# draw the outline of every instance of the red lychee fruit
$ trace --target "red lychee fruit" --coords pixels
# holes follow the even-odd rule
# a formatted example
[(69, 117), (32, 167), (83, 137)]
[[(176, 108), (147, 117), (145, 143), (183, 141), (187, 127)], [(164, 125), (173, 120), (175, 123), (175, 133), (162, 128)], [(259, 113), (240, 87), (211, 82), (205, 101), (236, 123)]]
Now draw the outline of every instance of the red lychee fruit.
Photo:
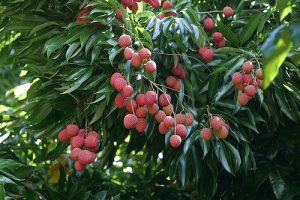
[(145, 104), (145, 95), (143, 94), (138, 94), (136, 97), (136, 102), (138, 105), (139, 106), (144, 106)]
[(154, 8), (159, 8), (161, 5), (161, 0), (149, 0), (149, 4)]
[(210, 120), (210, 124), (213, 129), (218, 130), (224, 125), (224, 122), (222, 118), (221, 120), (221, 118), (217, 116), (213, 116)]
[(178, 80), (177, 80), (173, 88), (174, 90), (179, 91), (181, 90), (181, 82)]
[(70, 155), (73, 160), (77, 161), (78, 159), (78, 153), (82, 150), (79, 148), (76, 148), (72, 149), (72, 150)]
[(243, 106), (244, 105), (248, 104), (249, 100), (250, 102), (250, 97), (248, 96), (244, 93), (240, 93), (238, 96), (238, 100), (239, 104)]
[(100, 137), (99, 134), (95, 131), (90, 131), (88, 134), (88, 136), (92, 136), (97, 138), (99, 141)]
[(175, 128), (175, 132), (177, 136), (178, 135), (181, 137), (186, 137), (187, 135), (187, 130), (185, 126), (181, 124), (177, 124)]
[(205, 29), (210, 30), (214, 29), (215, 24), (214, 23), (213, 19), (209, 18), (206, 18), (203, 23)]
[(183, 70), (182, 65), (178, 63), (175, 67), (173, 67), (172, 71), (174, 75), (179, 76), (182, 70)]
[(225, 123), (224, 122), (224, 126), (228, 131), (230, 129), (229, 124)]
[(142, 107), (138, 107), (135, 112), (136, 116), (139, 118), (145, 118), (147, 114), (147, 108), (143, 106)]
[(84, 141), (84, 145), (89, 148), (93, 148), (97, 146), (98, 144), (99, 146), (99, 142), (98, 138), (92, 135), (88, 136), (87, 136)]
[(227, 6), (223, 8), (223, 12), (226, 17), (228, 17), (232, 16), (234, 12), (232, 8), (228, 6)]
[(126, 103), (126, 109), (127, 111), (132, 113), (134, 111), (137, 109), (137, 104), (135, 100), (128, 100)]
[(121, 0), (121, 3), (126, 7), (128, 7), (132, 5), (133, 4), (133, 0)]
[(127, 114), (124, 118), (124, 122), (123, 120), (124, 126), (125, 128), (130, 129), (135, 127), (138, 121), (138, 117), (137, 119), (136, 115), (132, 114)]
[(87, 148), (87, 150), (95, 153), (97, 152), (100, 146), (98, 142), (97, 146), (96, 146), (92, 148)]
[(75, 170), (79, 172), (83, 172), (85, 169), (85, 165), (80, 163), (81, 162), (76, 161), (74, 164), (74, 166)]
[(139, 55), (142, 60), (149, 59), (151, 58), (151, 51), (147, 48), (143, 48), (139, 50)]
[(225, 43), (226, 45), (225, 39), (221, 39), (223, 40), (216, 42), (216, 47), (220, 48), (225, 46)]
[(115, 11), (115, 18), (119, 20), (122, 20), (122, 13), (120, 9), (119, 9)]
[(234, 72), (236, 73), (232, 74), (232, 79), (231, 80), (234, 85), (237, 85), (242, 83), (243, 81), (243, 75), (239, 72)]
[(178, 113), (180, 114), (176, 114), (175, 119), (176, 123), (179, 124), (185, 124), (186, 118), (184, 114)]
[(79, 127), (77, 125), (73, 124), (69, 124), (68, 126), (67, 124), (66, 131), (69, 137), (70, 138), (75, 136), (78, 135), (79, 131)]
[(157, 94), (153, 91), (147, 91), (145, 94), (145, 96), (144, 101), (145, 99), (145, 104), (150, 105), (154, 104), (157, 100)]
[(183, 68), (178, 76), (179, 79), (183, 79), (182, 80), (186, 78), (186, 73)]
[(156, 16), (156, 18), (160, 20), (166, 17), (167, 16), (163, 13)]
[(200, 47), (198, 51), (199, 54), (202, 58), (204, 53), (208, 48), (204, 47)]
[(126, 98), (127, 97), (131, 96), (134, 91), (134, 90), (131, 85), (127, 85), (123, 87), (123, 94)]
[(70, 143), (73, 149), (74, 148), (82, 148), (82, 147), (84, 144), (84, 137), (80, 136), (75, 136), (70, 139)]
[(148, 110), (149, 114), (153, 115), (157, 114), (157, 113), (159, 110), (159, 106), (155, 103), (151, 105), (148, 105)]
[(257, 79), (257, 83), (259, 88), (262, 88), (263, 86), (263, 80)]
[(78, 135), (79, 136), (81, 136), (85, 138), (86, 136), (86, 130), (84, 129), (80, 129)]
[(169, 133), (170, 128), (166, 126), (165, 126), (164, 122), (161, 122), (159, 125), (159, 133), (163, 135), (165, 135), (168, 131)]
[(88, 164), (92, 163), (95, 159), (95, 153), (93, 152), (91, 152), (87, 150), (81, 150), (78, 154), (78, 161), (82, 164)]
[(116, 95), (115, 99), (115, 103), (118, 108), (124, 108), (126, 106), (127, 98), (121, 93), (120, 93)]
[(245, 88), (246, 84), (243, 82), (241, 83), (236, 85), (237, 89), (242, 90)]
[(247, 74), (251, 73), (253, 69), (253, 63), (250, 61), (246, 61), (248, 62), (243, 63), (242, 67), (243, 71)]
[(212, 60), (214, 56), (214, 53), (212, 49), (207, 48), (204, 52), (203, 51), (202, 57), (204, 61), (208, 61), (207, 62)]
[(156, 70), (156, 63), (153, 61), (151, 60), (147, 62), (145, 66), (146, 71), (149, 73), (154, 73)]
[(137, 12), (139, 8), (138, 3), (134, 2), (129, 8), (132, 12)]
[(132, 58), (133, 53), (134, 55), (134, 50), (132, 48), (128, 47), (126, 47), (124, 51), (123, 55), (126, 60), (131, 60)]
[(222, 126), (221, 129), (215, 131), (215, 135), (221, 139), (223, 139), (227, 138), (229, 130), (228, 132), (228, 129), (224, 126)]
[(168, 106), (171, 102), (171, 96), (168, 94), (164, 93), (160, 95), (159, 98), (159, 104), (163, 107)]
[(115, 73), (111, 76), (110, 83), (111, 86), (114, 87), (114, 83), (117, 78), (123, 78), (122, 74), (121, 74), (117, 72)]
[(114, 88), (118, 91), (122, 91), (124, 86), (128, 85), (127, 84), (127, 82), (122, 76), (121, 78), (117, 78), (114, 82)]
[(168, 0), (164, 2), (162, 6), (163, 9), (166, 10), (174, 8), (173, 7), (172, 2)]
[(257, 81), (253, 79), (251, 85), (253, 85), (256, 89), (258, 86), (258, 85)]
[(144, 132), (145, 128), (146, 130), (147, 122), (145, 118), (138, 118), (138, 121), (135, 128), (136, 128), (137, 132)]
[(244, 83), (249, 84), (251, 84), (253, 80), (253, 78), (251, 74), (243, 74), (243, 79)]
[(133, 53), (132, 56), (131, 63), (133, 67), (140, 67), (142, 65), (143, 61), (139, 55), (138, 53)]
[(218, 32), (214, 32), (212, 35), (213, 38), (215, 42), (218, 42), (223, 40), (224, 38), (222, 33)]
[(70, 140), (70, 138), (66, 130), (65, 129), (61, 131), (60, 132), (58, 135), (58, 140), (62, 142), (66, 142)]
[(173, 88), (175, 86), (176, 82), (176, 78), (173, 76), (168, 76), (165, 81), (167, 86), (171, 88)]
[(175, 125), (175, 119), (174, 118), (170, 116), (166, 116), (164, 119), (164, 121), (163, 121), (165, 126), (168, 127), (174, 127)]
[(185, 116), (185, 125), (187, 126), (191, 126), (192, 125), (194, 120), (194, 116), (190, 113), (186, 113)]
[(201, 138), (205, 141), (211, 140), (213, 136), (213, 132), (212, 129), (208, 128), (203, 128), (201, 132)]
[(164, 110), (165, 114), (169, 116), (170, 115), (173, 113), (173, 106), (171, 103), (170, 105), (163, 107), (163, 112)]
[(255, 72), (257, 79), (263, 80), (263, 73), (262, 68), (258, 68), (258, 70), (257, 68)]
[(244, 91), (247, 96), (251, 97), (255, 96), (256, 92), (256, 87), (252, 85), (249, 85), (245, 87)]
[(163, 122), (166, 116), (165, 112), (161, 110), (160, 110), (156, 113), (155, 118), (155, 120), (159, 123)]
[(126, 34), (122, 35), (119, 37), (119, 38), (118, 42), (121, 47), (127, 47), (131, 45), (132, 41), (131, 42), (131, 37), (128, 35), (124, 35)]
[(181, 137), (178, 135), (172, 135), (170, 138), (170, 145), (174, 148), (179, 148), (181, 144)]

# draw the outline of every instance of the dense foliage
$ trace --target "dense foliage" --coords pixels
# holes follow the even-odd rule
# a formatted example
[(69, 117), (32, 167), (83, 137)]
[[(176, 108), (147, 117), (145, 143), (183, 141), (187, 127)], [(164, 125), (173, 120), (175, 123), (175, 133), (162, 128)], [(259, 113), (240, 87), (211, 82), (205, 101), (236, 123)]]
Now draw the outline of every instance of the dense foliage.
[[(139, 3), (139, 11), (133, 13), (116, 0), (97, 0), (86, 2), (75, 0), (65, 0), (39, 1), (35, 0), (17, 1), (3, 0), (0, 4), (0, 76), (0, 115), (1, 119), (0, 134), (0, 200), (5, 199), (215, 199), (295, 199), (300, 197), (300, 137), (299, 133), (300, 123), (300, 2), (296, 0), (278, 1), (267, 0), (251, 1), (230, 0), (224, 1), (172, 0), (174, 15), (159, 19), (155, 16), (167, 12), (161, 9), (155, 9), (143, 2)], [(147, 116), (148, 125), (144, 133), (139, 133), (132, 129), (125, 129), (122, 122), (127, 110), (116, 108), (114, 100), (117, 93), (109, 83), (110, 76), (117, 71), (122, 73), (138, 92), (143, 93), (156, 86), (172, 95), (175, 110), (193, 113), (195, 120), (192, 126), (188, 126), (188, 135), (178, 149), (171, 148), (168, 142), (173, 130), (164, 135), (159, 134), (158, 125), (153, 117)], [(70, 153), (70, 146), (56, 139), (59, 132), (68, 124), (73, 122), (82, 127), (88, 127), (99, 132), (101, 136), (96, 162), (90, 165), (84, 173), (78, 173), (73, 168), (73, 162), (66, 153)], [(243, 63), (251, 59), (256, 67), (262, 67), (264, 72), (264, 90), (258, 89), (257, 95), (245, 106), (241, 106), (237, 100), (239, 93), (231, 81), (232, 74), (240, 70)], [(153, 74), (145, 72), (143, 67), (135, 68), (123, 58), (123, 49), (118, 44), (118, 39), (123, 33), (131, 35), (133, 42), (133, 48), (137, 50), (143, 45), (152, 51), (152, 59), (157, 63), (157, 72)], [(221, 116), (230, 126), (229, 137), (222, 141), (216, 137), (209, 141), (201, 140), (200, 131), (208, 125), (208, 117), (210, 113)], [(172, 74), (172, 68), (179, 62), (184, 66), (186, 77), (179, 92), (165, 88), (165, 78)], [(219, 31), (227, 38), (225, 47), (215, 48), (211, 37), (212, 31), (205, 30), (201, 22), (208, 16), (215, 20), (215, 30)], [(214, 50), (214, 60), (206, 62), (197, 54), (200, 46), (211, 46)], [(222, 10), (225, 6), (233, 7), (235, 12), (233, 17), (224, 17)], [(78, 13), (90, 6), (95, 7), (83, 15), (88, 20), (78, 21)], [(114, 13), (119, 8), (124, 18), (117, 21)]]

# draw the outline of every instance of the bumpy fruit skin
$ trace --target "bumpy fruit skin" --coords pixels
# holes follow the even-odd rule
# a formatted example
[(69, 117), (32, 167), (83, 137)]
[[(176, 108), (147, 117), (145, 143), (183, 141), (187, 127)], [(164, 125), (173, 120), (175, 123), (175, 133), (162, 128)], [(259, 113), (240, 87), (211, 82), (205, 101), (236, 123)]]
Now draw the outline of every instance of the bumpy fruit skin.
[(199, 54), (202, 58), (204, 53), (208, 48), (204, 47), (200, 47), (198, 51)]
[(221, 39), (223, 40), (216, 42), (216, 46), (219, 48), (224, 47), (226, 43), (225, 39)]
[(122, 35), (119, 37), (119, 38), (118, 42), (121, 47), (127, 47), (131, 45), (132, 41), (131, 42), (131, 37), (128, 35), (124, 35), (126, 34)]
[(243, 74), (243, 82), (247, 84), (251, 84), (253, 80), (253, 78), (251, 74)]
[(145, 60), (146, 59), (150, 59), (151, 57), (151, 51), (147, 48), (143, 48), (139, 50), (139, 55), (141, 59)]
[(127, 82), (122, 76), (121, 78), (117, 78), (114, 82), (114, 88), (118, 91), (122, 91), (124, 86), (128, 85), (127, 84)]
[(84, 129), (80, 129), (78, 135), (79, 136), (81, 136), (85, 138), (86, 136), (86, 130)]
[(153, 91), (147, 91), (145, 94), (145, 104), (150, 105), (154, 104), (157, 100), (157, 94)]
[(161, 5), (161, 0), (149, 0), (149, 4), (154, 8), (159, 8)]
[(255, 86), (251, 85), (249, 85), (245, 87), (244, 91), (247, 96), (251, 97), (255, 96), (256, 92), (256, 90)]
[(210, 119), (210, 124), (213, 129), (218, 130), (222, 127), (224, 123), (223, 119), (219, 118), (221, 117), (215, 116)]
[(134, 90), (131, 85), (127, 85), (123, 87), (123, 94), (126, 98), (127, 97), (131, 96), (134, 91)]
[(186, 118), (184, 114), (178, 113), (180, 114), (176, 114), (175, 119), (176, 123), (179, 124), (185, 124)]
[(203, 23), (205, 29), (210, 30), (214, 29), (215, 24), (214, 23), (213, 19), (209, 18), (206, 18)]
[(178, 135), (172, 135), (170, 138), (170, 145), (174, 148), (179, 148), (181, 144), (181, 137)]
[(222, 126), (221, 129), (215, 131), (215, 135), (221, 139), (224, 139), (228, 137), (228, 132), (229, 132), (227, 128), (224, 126)]
[(156, 70), (156, 63), (153, 61), (148, 61), (145, 66), (146, 71), (149, 73), (154, 73)]
[(136, 128), (137, 132), (142, 133), (140, 132), (144, 132), (144, 130), (145, 130), (147, 126), (147, 122), (145, 118), (138, 118), (138, 120), (137, 124), (135, 128)]
[(139, 55), (138, 53), (134, 53), (132, 54), (131, 63), (133, 67), (140, 67), (142, 65), (143, 61)]
[(212, 129), (208, 128), (203, 128), (201, 132), (201, 137), (204, 141), (208, 141), (212, 139), (213, 135), (213, 133)]
[(167, 116), (171, 115), (173, 112), (173, 105), (171, 104), (165, 107), (163, 107), (163, 110)]
[(173, 88), (175, 86), (176, 82), (176, 78), (173, 76), (168, 76), (165, 81), (167, 86), (171, 88)]
[(133, 4), (133, 0), (121, 0), (121, 3), (126, 7), (128, 7), (132, 5)]
[(161, 110), (160, 110), (156, 113), (155, 118), (155, 120), (159, 123), (163, 122), (166, 116), (165, 112)]
[(80, 148), (76, 148), (72, 149), (72, 150), (70, 155), (73, 160), (77, 161), (78, 159), (78, 155), (81, 150)]
[(159, 125), (159, 133), (163, 135), (165, 135), (168, 131), (169, 133), (170, 128), (165, 125), (164, 122), (161, 122)]
[(248, 74), (251, 73), (252, 69), (253, 71), (253, 63), (250, 61), (246, 61), (248, 62), (243, 63), (242, 68), (244, 72)]
[(223, 12), (226, 17), (228, 17), (232, 16), (234, 12), (232, 8), (228, 6), (227, 6), (223, 8)]
[(139, 106), (144, 106), (145, 104), (145, 95), (143, 94), (138, 94), (136, 97), (136, 102), (138, 105)]
[(127, 98), (121, 93), (119, 93), (115, 98), (115, 103), (118, 108), (124, 108), (126, 104), (127, 100)]
[(243, 82), (241, 83), (236, 85), (237, 89), (240, 90), (244, 90), (244, 89), (246, 86), (247, 85)]
[(214, 53), (212, 49), (208, 49), (208, 48), (203, 52), (202, 56), (203, 60), (207, 61), (207, 62), (212, 60), (214, 56)]
[(257, 68), (255, 72), (257, 79), (263, 80), (263, 73), (262, 68), (258, 68), (258, 70)]
[(186, 137), (187, 135), (187, 130), (185, 126), (181, 124), (177, 124), (175, 128), (175, 133), (181, 137)]
[(155, 103), (151, 105), (148, 105), (148, 110), (149, 114), (154, 115), (156, 115), (157, 114), (159, 110), (159, 106)]
[(81, 150), (78, 154), (78, 160), (80, 163), (86, 165), (84, 164), (89, 164), (93, 162), (95, 159), (95, 153), (93, 152), (91, 152), (87, 150)]
[(130, 129), (135, 127), (138, 121), (138, 117), (137, 119), (136, 115), (132, 114), (127, 114), (124, 118), (124, 122), (123, 120), (124, 126), (125, 128)]
[(191, 126), (192, 125), (194, 120), (194, 116), (190, 113), (186, 113), (185, 116), (185, 125), (187, 126)]
[(262, 88), (263, 86), (263, 80), (257, 79), (257, 83), (259, 88)]
[(181, 90), (181, 82), (178, 80), (177, 80), (173, 88), (174, 90), (179, 91)]
[(99, 141), (100, 137), (99, 134), (95, 131), (90, 131), (88, 134), (88, 136), (92, 136), (97, 138)]
[(243, 75), (239, 72), (234, 72), (236, 73), (232, 74), (232, 79), (231, 80), (234, 85), (237, 85), (242, 83), (243, 81)]
[(123, 55), (126, 60), (131, 60), (132, 58), (133, 53), (134, 55), (134, 50), (132, 48), (128, 47), (126, 47), (124, 51)]
[(182, 68), (182, 70), (178, 76), (178, 78), (182, 79), (182, 80), (186, 78), (186, 73)]
[(160, 95), (159, 98), (159, 104), (163, 107), (168, 106), (171, 102), (171, 96), (168, 94), (164, 93)]
[(145, 118), (147, 114), (147, 108), (143, 106), (144, 107), (138, 107), (135, 112), (136, 116), (139, 118)]
[(110, 83), (111, 86), (114, 87), (114, 83), (117, 78), (123, 78), (122, 74), (121, 74), (117, 72), (115, 73), (111, 76)]
[(126, 103), (126, 109), (127, 111), (132, 113), (134, 111), (137, 109), (137, 104), (135, 100), (128, 100)]
[(85, 169), (85, 165), (80, 163), (81, 162), (76, 161), (74, 164), (74, 166), (75, 170), (79, 172), (83, 172)]
[(249, 96), (248, 96), (244, 93), (240, 93), (238, 97), (238, 101), (240, 105), (244, 106), (244, 105), (248, 104), (249, 100), (250, 100)]
[(178, 63), (172, 70), (172, 71), (174, 75), (179, 76), (182, 70), (183, 70), (182, 65)]
[(74, 148), (82, 148), (84, 144), (84, 139), (85, 141), (84, 137), (80, 136), (75, 136), (70, 139), (70, 143), (73, 149)]
[(87, 150), (95, 153), (97, 152), (100, 146), (98, 142), (97, 146), (96, 146), (92, 148), (87, 148)]
[(61, 131), (60, 132), (58, 135), (58, 140), (62, 142), (66, 142), (70, 140), (70, 138), (66, 130), (65, 129)]
[(119, 9), (115, 11), (115, 18), (119, 20), (122, 20), (122, 13), (120, 9)]
[(129, 8), (132, 12), (137, 12), (139, 8), (138, 3), (134, 2)]
[(224, 40), (223, 39), (223, 34), (219, 32), (214, 32), (212, 35), (213, 39), (217, 42)]
[(175, 125), (175, 119), (174, 118), (170, 116), (166, 116), (164, 119), (164, 121), (163, 121), (165, 126), (168, 127), (174, 127)]
[(162, 6), (163, 9), (166, 10), (174, 8), (173, 7), (172, 2), (168, 0), (164, 2)]
[(90, 135), (91, 136), (87, 136), (84, 141), (84, 145), (89, 148), (93, 148), (97, 146), (98, 144), (99, 146), (99, 141), (97, 137)]

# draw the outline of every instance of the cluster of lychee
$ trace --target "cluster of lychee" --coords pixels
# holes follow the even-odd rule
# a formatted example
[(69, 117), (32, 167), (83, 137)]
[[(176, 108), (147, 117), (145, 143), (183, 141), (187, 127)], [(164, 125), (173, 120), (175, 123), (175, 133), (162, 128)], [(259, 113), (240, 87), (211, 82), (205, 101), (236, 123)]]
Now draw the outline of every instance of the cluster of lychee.
[(212, 139), (214, 135), (219, 138), (222, 139), (224, 139), (228, 137), (229, 130), (230, 128), (229, 126), (221, 117), (217, 116), (211, 116), (209, 119), (210, 128), (203, 128), (200, 134), (201, 134), (201, 138), (205, 141), (211, 140)]
[[(142, 0), (121, 0), (122, 5), (129, 8), (132, 12), (136, 12), (137, 11), (139, 7), (138, 6), (138, 2), (142, 2)], [(159, 8), (161, 5), (161, 1), (159, 0), (143, 0), (143, 2), (147, 3), (153, 7), (154, 8)]]
[[(119, 92), (115, 98), (115, 103), (118, 108), (126, 108), (127, 112), (124, 118), (123, 123), (125, 128), (130, 129), (135, 128), (138, 132), (142, 132), (146, 129), (147, 125), (146, 117), (147, 113), (154, 116), (155, 120), (159, 123), (159, 133), (163, 135), (170, 131), (171, 127), (175, 129), (175, 135), (171, 136), (170, 141), (171, 146), (175, 148), (179, 147), (181, 143), (181, 137), (186, 137), (187, 133), (186, 126), (191, 126), (194, 120), (193, 114), (189, 113), (184, 114), (180, 113), (175, 115), (173, 106), (171, 103), (171, 96), (166, 93), (162, 93), (158, 98), (158, 94), (154, 91), (148, 91), (144, 94), (137, 94), (135, 99), (131, 97), (135, 90), (129, 85), (123, 76), (119, 73), (114, 73), (111, 78), (110, 81), (111, 86), (115, 88)], [(160, 105), (162, 109), (158, 106)]]
[[(212, 60), (214, 56), (214, 53), (212, 49), (205, 47), (200, 47), (198, 52), (202, 59), (207, 62)], [(224, 47), (226, 42), (224, 36), (219, 32), (214, 32), (212, 35), (212, 37), (215, 43), (215, 45), (217, 48)], [(209, 17), (208, 17), (203, 21), (203, 25), (206, 30), (213, 30), (215, 27), (215, 23), (213, 19)], [(229, 17), (233, 15), (234, 13), (233, 9), (231, 7), (227, 6), (225, 8), (224, 6), (223, 12), (226, 17)]]
[(175, 13), (171, 11), (167, 12), (164, 11), (169, 10), (173, 8), (173, 5), (171, 1), (168, 0), (164, 2), (162, 6), (162, 11), (163, 9), (164, 13), (162, 13), (158, 15), (157, 14), (157, 19), (162, 19), (169, 16), (174, 16)]
[(118, 42), (121, 47), (125, 47), (123, 55), (126, 60), (131, 60), (131, 65), (136, 68), (141, 67), (144, 62), (145, 61), (146, 61), (145, 66), (145, 70), (149, 73), (154, 73), (156, 70), (156, 63), (150, 59), (152, 54), (150, 50), (149, 49), (144, 47), (142, 48), (137, 52), (136, 52), (130, 47), (132, 43), (131, 37), (128, 35), (124, 34), (120, 36)]
[(58, 139), (62, 142), (70, 142), (72, 149), (70, 157), (75, 161), (74, 166), (76, 170), (76, 171), (81, 172), (85, 170), (86, 166), (94, 161), (96, 157), (96, 152), (98, 151), (99, 147), (99, 135), (97, 132), (93, 131), (89, 131), (85, 129), (79, 129), (78, 125), (72, 124), (68, 124), (67, 127), (58, 134)]
[(170, 76), (166, 77), (165, 84), (166, 82), (166, 86), (171, 88), (177, 91), (180, 91), (182, 84), (181, 86), (180, 78), (181, 80), (185, 79), (186, 75), (186, 73), (184, 69), (183, 68), (182, 64), (178, 63), (175, 67), (172, 68), (172, 72), (174, 76)]
[(261, 68), (256, 69), (254, 74), (254, 67), (252, 62), (250, 61), (246, 61), (248, 62), (243, 63), (242, 68), (243, 72), (235, 72), (232, 76), (232, 82), (236, 87), (237, 89), (241, 91), (241, 92), (238, 96), (238, 101), (241, 105), (245, 105), (255, 96), (257, 92), (257, 88), (261, 88), (263, 85), (263, 73)]

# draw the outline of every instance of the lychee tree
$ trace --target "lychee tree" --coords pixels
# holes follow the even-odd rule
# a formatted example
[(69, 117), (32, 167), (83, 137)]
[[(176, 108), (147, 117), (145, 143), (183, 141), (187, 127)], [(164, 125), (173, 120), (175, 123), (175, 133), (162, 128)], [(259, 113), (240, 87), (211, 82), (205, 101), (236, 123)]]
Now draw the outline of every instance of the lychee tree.
[[(193, 192), (189, 197), (205, 199), (219, 198), (245, 198), (244, 190), (248, 192), (248, 198), (256, 196), (261, 190), (266, 192), (266, 198), (299, 197), (299, 183), (294, 187), (289, 187), (299, 175), (299, 137), (296, 133), (299, 126), (299, 65), (299, 1), (242, 1), (238, 0), (224, 1), (215, 0), (210, 2), (189, 0), (169, 1), (96, 0), (87, 2), (77, 1), (4, 1), (1, 5), (1, 33), (9, 35), (17, 35), (17, 39), (10, 44), (15, 65), (22, 69), (31, 86), (18, 112), (19, 117), (5, 133), (11, 133), (10, 140), (17, 139), (23, 149), (23, 140), (33, 144), (24, 148), (25, 154), (16, 153), (12, 166), (18, 168), (21, 163), (45, 170), (50, 168), (61, 176), (53, 183), (59, 183), (58, 189), (50, 186), (44, 192), (45, 182), (32, 180), (38, 186), (22, 185), (21, 194), (31, 191), (30, 195), (56, 199), (73, 197), (79, 195), (92, 199), (111, 197), (123, 189), (117, 188), (113, 192), (102, 184), (100, 189), (93, 188), (93, 184), (99, 184), (99, 173), (108, 172), (116, 165), (116, 157), (129, 155), (141, 161), (138, 166), (145, 178), (162, 176), (164, 185), (177, 185)], [(148, 185), (144, 198), (163, 198), (152, 194), (157, 188), (145, 181), (142, 186), (133, 186), (143, 191), (143, 186)], [(287, 162), (291, 170), (280, 173), (284, 155), (291, 156)], [(142, 195), (119, 192), (123, 198)], [(9, 177), (7, 170), (4, 177), (19, 182), (18, 177)], [(83, 190), (75, 190), (78, 184), (83, 186)], [(13, 187), (4, 188), (13, 194)], [(32, 178), (35, 172), (28, 166)], [(71, 154), (61, 159), (63, 153)], [(12, 133), (17, 134), (20, 138), (14, 137)], [(278, 188), (281, 183), (285, 189)], [(247, 185), (253, 186), (248, 190)]]

